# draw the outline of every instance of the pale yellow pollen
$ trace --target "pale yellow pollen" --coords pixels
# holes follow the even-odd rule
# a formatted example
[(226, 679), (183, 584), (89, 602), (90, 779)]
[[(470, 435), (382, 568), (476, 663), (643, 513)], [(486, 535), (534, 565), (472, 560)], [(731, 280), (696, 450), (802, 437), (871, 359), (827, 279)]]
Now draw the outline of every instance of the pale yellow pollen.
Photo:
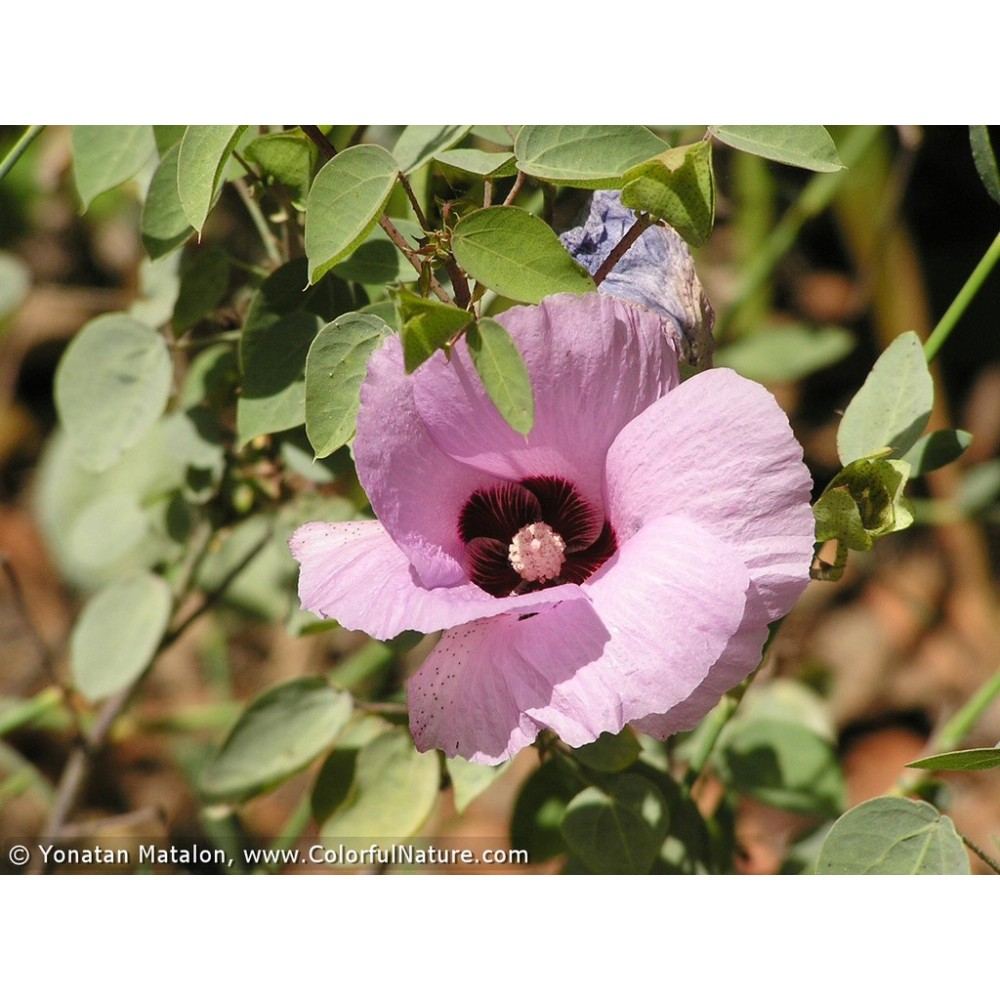
[(559, 574), (565, 560), (564, 553), (566, 545), (562, 537), (543, 522), (537, 522), (520, 529), (514, 537), (509, 547), (508, 559), (511, 565), (525, 581), (542, 582), (556, 578)]

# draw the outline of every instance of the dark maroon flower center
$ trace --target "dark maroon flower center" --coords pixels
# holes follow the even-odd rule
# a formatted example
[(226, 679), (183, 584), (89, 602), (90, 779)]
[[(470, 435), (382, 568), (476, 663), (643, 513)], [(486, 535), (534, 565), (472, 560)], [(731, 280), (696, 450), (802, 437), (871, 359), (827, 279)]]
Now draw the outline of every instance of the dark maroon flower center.
[(460, 536), (466, 547), (466, 569), (472, 582), (493, 596), (501, 597), (538, 590), (564, 583), (582, 583), (617, 551), (614, 529), (563, 479), (547, 476), (529, 478), (517, 483), (510, 482), (473, 493), (461, 511), (458, 528)]

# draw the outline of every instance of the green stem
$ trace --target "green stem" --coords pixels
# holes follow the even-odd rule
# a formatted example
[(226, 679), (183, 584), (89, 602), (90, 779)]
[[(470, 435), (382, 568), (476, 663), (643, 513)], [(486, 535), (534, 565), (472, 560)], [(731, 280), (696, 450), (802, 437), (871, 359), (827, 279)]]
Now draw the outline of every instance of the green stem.
[(925, 343), (924, 352), (928, 363), (932, 361), (951, 333), (954, 327), (1000, 258), (1000, 234), (998, 234)]
[[(300, 798), (295, 810), (270, 846), (273, 851), (279, 852), (293, 848), (300, 838), (312, 817), (311, 806), (311, 797), (309, 791)], [(280, 871), (281, 862), (273, 861), (264, 864), (257, 869), (258, 873), (274, 874)]]
[(283, 263), (277, 240), (268, 225), (257, 203), (254, 199), (248, 187), (241, 177), (233, 180), (234, 186), (254, 224), (262, 240), (269, 259), (274, 266), (279, 266)]
[(936, 741), (935, 753), (949, 752), (960, 747), (980, 717), (1000, 694), (1000, 669), (992, 677), (987, 680), (955, 714), (941, 730)]
[(967, 837), (964, 834), (960, 833), (961, 838), (966, 847), (984, 862), (995, 873), (1000, 874), (1000, 865)]
[[(715, 336), (720, 342), (737, 315), (767, 281), (779, 262), (792, 247), (802, 227), (826, 208), (850, 176), (850, 169), (831, 173), (817, 174), (805, 187), (794, 204), (789, 208), (750, 262), (734, 298), (716, 322)], [(849, 168), (860, 161), (881, 131), (881, 126), (856, 126), (847, 131), (837, 149), (842, 161)]]
[(40, 132), (44, 129), (45, 125), (33, 125), (28, 127), (0, 163), (0, 181), (2, 181), (19, 160), (27, 148)]

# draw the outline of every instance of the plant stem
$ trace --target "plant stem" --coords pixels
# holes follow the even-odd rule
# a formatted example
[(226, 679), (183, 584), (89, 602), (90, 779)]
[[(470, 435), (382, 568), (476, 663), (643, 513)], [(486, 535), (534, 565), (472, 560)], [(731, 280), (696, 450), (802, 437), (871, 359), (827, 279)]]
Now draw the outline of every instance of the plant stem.
[(923, 346), (927, 362), (932, 361), (973, 299), (1000, 258), (1000, 233), (998, 233), (980, 261), (969, 277)]
[(279, 266), (283, 263), (276, 239), (269, 227), (257, 203), (254, 199), (245, 181), (241, 178), (233, 179), (233, 184), (254, 224), (262, 240), (269, 259), (275, 266)]
[(934, 754), (949, 752), (958, 748), (968, 735), (977, 721), (994, 700), (1000, 695), (1000, 669), (985, 682), (942, 728), (935, 742)]
[(28, 127), (0, 163), (0, 181), (2, 181), (16, 164), (31, 143), (44, 128), (44, 125), (33, 125)]
[(599, 287), (611, 271), (647, 228), (653, 224), (651, 217), (644, 213), (639, 216), (615, 247), (611, 251), (593, 275), (595, 285)]
[(978, 857), (991, 869), (996, 873), (1000, 875), (1000, 865), (969, 839), (965, 834), (959, 833), (962, 840), (966, 847)]
[(503, 203), (504, 206), (509, 206), (513, 203), (520, 191), (524, 183), (526, 175), (519, 170), (514, 183)]
[(400, 171), (398, 177), (401, 184), (415, 214), (418, 222), (424, 231), (428, 232), (429, 228), (427, 219), (407, 177), (404, 173)]

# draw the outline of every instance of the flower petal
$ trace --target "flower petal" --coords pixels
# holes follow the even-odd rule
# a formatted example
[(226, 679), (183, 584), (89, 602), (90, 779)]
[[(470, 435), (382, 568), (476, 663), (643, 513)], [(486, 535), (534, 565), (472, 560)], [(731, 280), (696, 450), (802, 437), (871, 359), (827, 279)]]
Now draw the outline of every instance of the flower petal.
[(448, 631), (408, 685), (411, 728), (419, 750), (437, 747), (482, 763), (497, 763), (532, 742), (542, 728), (550, 728), (573, 747), (594, 741), (602, 732), (617, 733), (631, 720), (664, 711), (692, 695), (722, 653), (741, 620), (749, 576), (730, 548), (684, 519), (669, 517), (648, 523), (583, 589), (593, 603), (564, 603), (526, 619), (510, 615)]
[(743, 629), (733, 636), (722, 655), (704, 680), (689, 697), (664, 713), (651, 715), (635, 720), (632, 724), (639, 730), (662, 740), (675, 733), (693, 729), (718, 702), (727, 691), (741, 682), (760, 662), (761, 652), (769, 631), (765, 627)]
[(376, 520), (337, 523), (311, 522), (297, 529), (289, 542), (293, 555), (300, 562), (299, 594), (302, 607), (325, 618), (335, 618), (344, 628), (364, 631), (378, 639), (389, 639), (408, 629), (427, 633), (510, 612), (538, 613), (562, 602), (587, 602), (583, 589), (571, 583), (523, 595), (495, 598), (474, 584), (465, 581), (457, 586), (428, 589), (421, 584), (405, 555)]
[(486, 394), (463, 341), (446, 361), (439, 353), (418, 370), (414, 378), (413, 399), (435, 445), (454, 459), (494, 476), (517, 481), (538, 476), (559, 477), (578, 487), (586, 500), (601, 511), (604, 462), (609, 445), (628, 422), (679, 381), (676, 357), (672, 344), (665, 337), (662, 319), (646, 309), (596, 292), (582, 297), (564, 294), (547, 298), (537, 307), (516, 307), (497, 317), (514, 338), (524, 358), (534, 393), (536, 422), (526, 438), (508, 426)]
[(453, 460), (437, 447), (416, 410), (413, 398), (413, 380), (405, 374), (401, 346), (398, 338), (389, 338), (373, 353), (362, 389), (354, 451), (359, 478), (367, 493), (374, 511), (395, 542), (407, 554), (421, 581), (428, 587), (451, 586), (467, 580), (463, 566), (464, 546), (457, 531), (461, 510), (474, 491), (497, 485), (496, 478)]
[(581, 682), (575, 677), (582, 666), (598, 661), (610, 634), (586, 601), (564, 603), (528, 618), (507, 615), (449, 630), (407, 684), (411, 731), (418, 750), (441, 748), (449, 756), (460, 755), (480, 764), (500, 763), (534, 741), (541, 729), (554, 724), (561, 735), (574, 734), (577, 745), (594, 740), (604, 728), (621, 728), (612, 678), (592, 672)]
[(799, 446), (774, 398), (762, 387), (724, 368), (696, 375), (643, 412), (623, 430), (609, 450), (607, 466), (607, 498), (611, 520), (621, 541), (665, 510), (701, 524), (707, 532), (731, 545), (749, 570), (753, 583), (745, 628), (763, 625), (784, 615), (805, 588), (813, 549), (814, 523), (809, 503), (811, 483)]

